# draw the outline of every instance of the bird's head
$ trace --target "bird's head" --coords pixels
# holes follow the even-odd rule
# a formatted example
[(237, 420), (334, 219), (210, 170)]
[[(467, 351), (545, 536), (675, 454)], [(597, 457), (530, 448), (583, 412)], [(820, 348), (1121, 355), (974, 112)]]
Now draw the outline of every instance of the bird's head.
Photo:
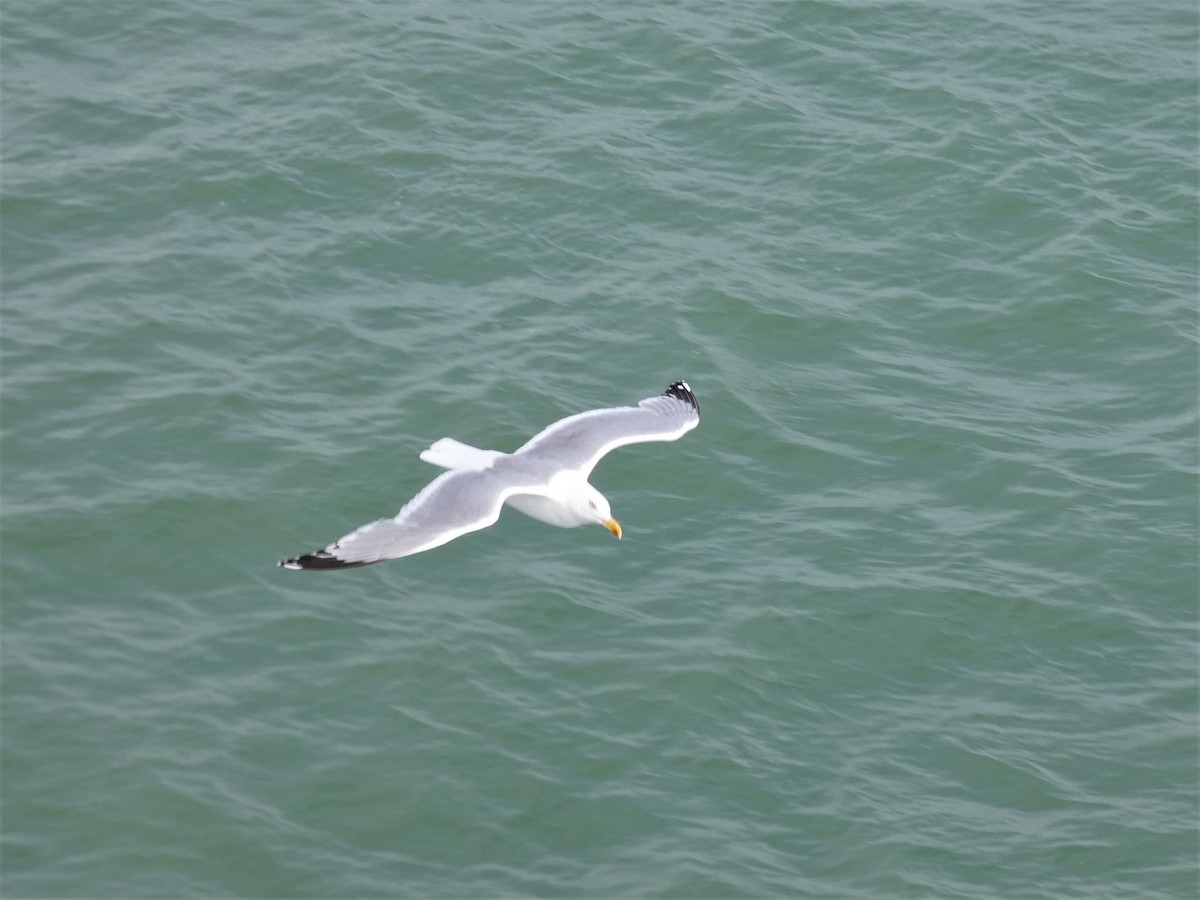
[(588, 484), (582, 498), (588, 518), (593, 520), (607, 529), (620, 540), (622, 534), (621, 525), (612, 516), (609, 501), (600, 492)]

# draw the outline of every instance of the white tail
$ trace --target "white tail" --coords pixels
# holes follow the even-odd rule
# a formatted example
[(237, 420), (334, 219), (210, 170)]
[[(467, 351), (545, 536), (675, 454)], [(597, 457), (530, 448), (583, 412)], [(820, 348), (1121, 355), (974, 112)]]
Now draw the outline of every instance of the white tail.
[(480, 449), (447, 437), (437, 441), (419, 455), (422, 460), (447, 469), (484, 469), (496, 458), (505, 455), (498, 451)]

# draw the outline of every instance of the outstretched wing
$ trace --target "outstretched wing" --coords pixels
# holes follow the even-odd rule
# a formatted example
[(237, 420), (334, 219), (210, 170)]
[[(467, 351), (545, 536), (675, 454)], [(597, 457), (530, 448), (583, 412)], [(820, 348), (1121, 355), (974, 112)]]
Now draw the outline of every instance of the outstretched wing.
[(676, 440), (699, 424), (699, 404), (687, 381), (678, 381), (671, 384), (662, 395), (642, 400), (637, 407), (623, 407), (594, 410), (567, 417), (546, 428), (516, 451), (515, 456), (537, 456), (561, 468), (578, 470), (585, 478), (604, 455), (619, 446), (640, 442)]
[(363, 566), (411, 555), (440, 546), (464, 534), (485, 528), (496, 522), (505, 499), (515, 493), (545, 493), (545, 485), (529, 478), (515, 480), (512, 473), (491, 468), (483, 470), (457, 470), (444, 473), (432, 481), (392, 518), (380, 519), (362, 526), (321, 550), (279, 562), (280, 566), (293, 569), (339, 569)]

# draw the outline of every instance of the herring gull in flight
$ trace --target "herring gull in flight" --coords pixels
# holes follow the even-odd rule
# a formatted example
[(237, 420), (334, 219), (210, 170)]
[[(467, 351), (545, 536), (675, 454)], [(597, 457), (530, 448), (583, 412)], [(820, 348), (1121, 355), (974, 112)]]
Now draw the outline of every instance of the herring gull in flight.
[(477, 448), (443, 437), (419, 455), (422, 460), (449, 469), (422, 489), (394, 518), (383, 518), (362, 526), (319, 551), (280, 561), (278, 565), (291, 569), (339, 569), (365, 566), (425, 551), (496, 523), (504, 503), (533, 518), (563, 528), (593, 523), (602, 525), (620, 539), (623, 529), (612, 517), (609, 501), (587, 481), (589, 474), (602, 457), (615, 448), (631, 443), (676, 440), (699, 424), (699, 404), (686, 380), (672, 383), (663, 394), (640, 401), (639, 406), (597, 409), (570, 416), (547, 427), (511, 454)]

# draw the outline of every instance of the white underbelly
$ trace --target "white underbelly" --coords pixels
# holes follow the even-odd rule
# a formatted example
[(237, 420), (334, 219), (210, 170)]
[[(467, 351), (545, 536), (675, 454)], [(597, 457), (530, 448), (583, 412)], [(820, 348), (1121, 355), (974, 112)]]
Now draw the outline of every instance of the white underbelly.
[(506, 503), (525, 515), (548, 524), (566, 528), (579, 526), (586, 523), (581, 521), (567, 509), (545, 497), (536, 495), (523, 494), (507, 497)]

